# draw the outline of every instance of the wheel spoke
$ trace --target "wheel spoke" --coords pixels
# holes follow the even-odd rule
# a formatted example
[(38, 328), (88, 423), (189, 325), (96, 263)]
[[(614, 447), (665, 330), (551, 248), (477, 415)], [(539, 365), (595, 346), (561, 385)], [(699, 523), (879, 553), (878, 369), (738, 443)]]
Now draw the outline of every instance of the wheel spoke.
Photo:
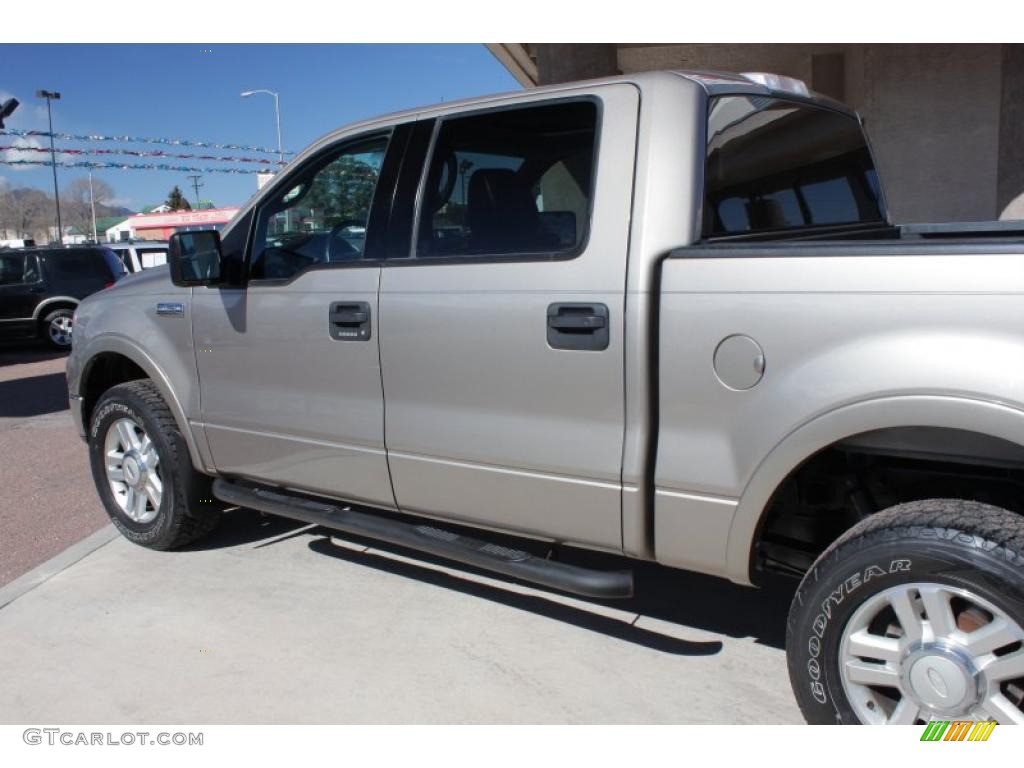
[(124, 482), (124, 476), (122, 463), (124, 454), (111, 452), (107, 454), (106, 461), (106, 472), (109, 480), (113, 481)]
[(904, 696), (893, 712), (886, 724), (895, 725), (914, 725), (919, 718), (920, 714), (920, 707), (916, 704), (908, 697)]
[(121, 420), (116, 425), (118, 436), (122, 444), (126, 451), (137, 448), (139, 441), (134, 429), (128, 420)]
[(987, 715), (1001, 724), (1011, 724), (1024, 725), (1024, 713), (1004, 695), (1000, 693), (989, 697), (985, 700), (982, 706)]
[(983, 668), (985, 675), (989, 681), (995, 681), (1012, 680), (1024, 676), (1024, 650), (1019, 650), (1011, 654), (998, 658)]
[(127, 489), (125, 497), (125, 510), (134, 520), (136, 516), (134, 511), (136, 494), (134, 487), (130, 486)]
[(910, 643), (916, 643), (921, 641), (923, 637), (923, 627), (918, 613), (911, 598), (911, 593), (909, 589), (904, 589), (889, 595), (889, 603), (893, 609), (904, 633), (904, 640)]
[(845, 666), (848, 678), (851, 682), (862, 685), (869, 685), (899, 688), (899, 676), (897, 672), (888, 666), (859, 661), (848, 661)]
[(991, 622), (968, 634), (966, 640), (967, 649), (974, 656), (982, 656), (993, 652), (1004, 646), (1022, 639), (1018, 630), (1012, 624), (1001, 617), (997, 617)]
[(145, 488), (146, 495), (155, 509), (159, 508), (162, 492), (162, 484), (159, 478), (152, 474), (148, 479)]
[(141, 520), (145, 515), (148, 497), (145, 493), (136, 491), (135, 493), (134, 506), (134, 513), (137, 520)]
[(898, 639), (872, 634), (866, 630), (859, 630), (848, 637), (847, 651), (852, 655), (863, 658), (876, 659), (888, 662), (894, 662), (898, 660), (900, 653), (900, 643)]
[(956, 629), (955, 621), (950, 603), (950, 594), (940, 587), (922, 588), (920, 592), (926, 616), (931, 628), (934, 638), (941, 638), (950, 636)]

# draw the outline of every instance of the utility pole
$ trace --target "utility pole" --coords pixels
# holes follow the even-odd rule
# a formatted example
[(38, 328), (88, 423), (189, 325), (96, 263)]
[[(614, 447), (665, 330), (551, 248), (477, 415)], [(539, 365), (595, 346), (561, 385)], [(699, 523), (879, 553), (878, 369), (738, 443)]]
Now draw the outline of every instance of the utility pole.
[(195, 192), (196, 204), (196, 210), (200, 210), (201, 204), (199, 192), (199, 188), (204, 185), (198, 181), (203, 177), (200, 175), (189, 175), (188, 178), (192, 180), (192, 184)]
[(92, 228), (92, 241), (97, 244), (98, 241), (95, 202), (93, 188), (93, 175), (91, 169), (88, 176), (89, 180), (90, 204), (91, 208)]
[(51, 103), (54, 100), (59, 100), (61, 97), (60, 93), (46, 90), (38, 90), (36, 94), (38, 98), (45, 98), (47, 102), (48, 119), (51, 156), (51, 164), (53, 176), (58, 238), (58, 243), (63, 245), (63, 233), (60, 210), (57, 176), (57, 170), (55, 158), (55, 149), (53, 131)]

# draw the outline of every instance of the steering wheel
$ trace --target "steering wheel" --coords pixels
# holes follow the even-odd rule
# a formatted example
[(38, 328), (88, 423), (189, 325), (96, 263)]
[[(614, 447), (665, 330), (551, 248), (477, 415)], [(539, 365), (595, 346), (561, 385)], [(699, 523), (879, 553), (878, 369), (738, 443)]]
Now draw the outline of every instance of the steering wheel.
[(444, 165), (437, 183), (444, 181), (444, 186), (440, 188), (436, 191), (437, 196), (434, 201), (433, 208), (435, 212), (441, 208), (450, 198), (454, 190), (458, 175), (457, 160), (455, 153), (450, 151), (445, 157), (443, 161)]
[[(344, 230), (353, 227), (358, 227), (365, 228), (366, 221), (359, 219), (345, 219), (340, 222), (331, 229), (328, 235), (326, 244), (325, 257), (325, 262), (332, 262), (334, 255), (342, 255), (333, 253), (333, 246), (336, 241)], [(350, 249), (350, 253), (356, 252), (357, 256), (362, 253), (346, 242), (344, 244)]]

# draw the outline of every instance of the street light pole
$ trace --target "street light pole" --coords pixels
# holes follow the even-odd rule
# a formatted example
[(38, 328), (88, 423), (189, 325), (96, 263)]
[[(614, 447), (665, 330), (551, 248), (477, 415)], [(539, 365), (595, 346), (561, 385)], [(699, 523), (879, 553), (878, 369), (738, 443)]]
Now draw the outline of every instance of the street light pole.
[(278, 147), (279, 160), (283, 165), (284, 157), (281, 124), (280, 115), (279, 93), (266, 89), (255, 89), (257, 90), (245, 91), (240, 94), (242, 98), (247, 98), (253, 95), (261, 93), (270, 95), (274, 98), (276, 126)]
[[(284, 157), (280, 115), (279, 93), (266, 89), (257, 89), (255, 90), (245, 91), (240, 94), (243, 99), (261, 93), (270, 95), (274, 98), (275, 116), (278, 146), (279, 162), (278, 172), (284, 164)], [(284, 210), (285, 220), (284, 226), (286, 232), (290, 231), (291, 223), (291, 210), (288, 208)]]
[(53, 175), (55, 202), (57, 223), (58, 243), (63, 245), (63, 231), (60, 210), (56, 163), (55, 158), (55, 149), (53, 131), (51, 101), (61, 99), (60, 93), (46, 90), (39, 90), (36, 95), (40, 98), (45, 98), (47, 102), (49, 132), (51, 155), (51, 164)]

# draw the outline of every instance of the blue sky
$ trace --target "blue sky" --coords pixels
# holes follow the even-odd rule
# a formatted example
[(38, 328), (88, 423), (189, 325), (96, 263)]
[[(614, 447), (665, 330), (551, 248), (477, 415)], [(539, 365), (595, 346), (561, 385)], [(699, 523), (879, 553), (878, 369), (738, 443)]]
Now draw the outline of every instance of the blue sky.
[[(518, 85), (483, 45), (311, 45), (155, 45), (4, 44), (0, 46), (0, 101), (14, 95), (22, 104), (6, 124), (8, 128), (46, 130), (45, 103), (33, 95), (40, 88), (62, 93), (53, 110), (54, 132), (162, 137), (272, 147), (277, 146), (272, 97), (262, 95), (241, 99), (240, 91), (263, 88), (280, 92), (284, 149), (297, 151), (323, 133), (351, 121), (391, 111), (465, 97), (518, 89)], [(135, 210), (162, 201), (172, 186), (178, 183), (191, 201), (194, 196), (185, 172), (98, 170), (93, 173), (114, 187), (117, 202)], [(243, 203), (255, 189), (255, 175), (204, 174), (201, 196), (221, 206)], [(50, 168), (17, 169), (0, 163), (0, 177), (17, 186), (33, 186), (53, 192)], [(132, 148), (203, 154), (233, 154), (227, 151), (151, 145), (124, 145), (92, 142), (63, 144), (70, 148)], [(123, 158), (124, 162), (166, 162), (178, 165), (211, 165), (202, 161)], [(59, 186), (88, 173), (85, 169), (59, 169)], [(13, 137), (0, 136), (0, 145), (10, 146)]]

